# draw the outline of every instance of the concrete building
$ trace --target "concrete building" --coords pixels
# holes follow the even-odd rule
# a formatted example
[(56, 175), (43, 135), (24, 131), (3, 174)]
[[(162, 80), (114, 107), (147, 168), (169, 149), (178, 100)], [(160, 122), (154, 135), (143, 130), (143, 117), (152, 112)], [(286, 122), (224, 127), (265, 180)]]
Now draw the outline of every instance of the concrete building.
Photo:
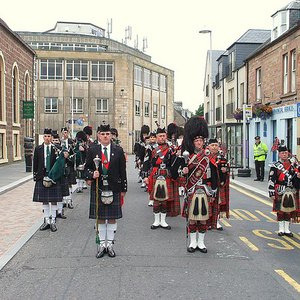
[(146, 124), (155, 129), (155, 121), (164, 126), (173, 121), (174, 115), (173, 101), (174, 97), (174, 71), (152, 62), (151, 57), (141, 51), (106, 37), (104, 29), (89, 23), (65, 22), (58, 22), (54, 28), (45, 32), (17, 32), (36, 51), (37, 57), (35, 66), (36, 98), (36, 134), (42, 134), (43, 128), (48, 127), (59, 130), (66, 125), (73, 131), (73, 136), (86, 125), (92, 126), (95, 138), (97, 128), (103, 121), (118, 129), (122, 147), (127, 152), (131, 153), (135, 141), (139, 139), (141, 125)]
[(24, 155), (24, 136), (29, 137), (33, 137), (33, 122), (31, 114), (33, 111), (33, 69), (35, 53), (17, 34), (12, 31), (4, 21), (0, 18), (0, 164), (7, 163), (11, 163), (22, 159)]

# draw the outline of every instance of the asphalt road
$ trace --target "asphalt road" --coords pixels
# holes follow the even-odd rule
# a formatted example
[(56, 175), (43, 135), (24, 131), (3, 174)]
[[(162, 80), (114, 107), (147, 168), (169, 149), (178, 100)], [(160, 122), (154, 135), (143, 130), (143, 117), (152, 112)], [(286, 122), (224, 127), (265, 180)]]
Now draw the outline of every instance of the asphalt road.
[(224, 231), (209, 231), (206, 236), (207, 254), (196, 252), (191, 254), (186, 251), (185, 219), (181, 217), (167, 219), (172, 228), (171, 232), (161, 229), (151, 230), (149, 226), (153, 223), (152, 209), (147, 206), (147, 195), (139, 186), (132, 159), (129, 160), (128, 167), (129, 190), (126, 196), (123, 212), (123, 219), (119, 220), (115, 244), (116, 258), (105, 256), (101, 259), (95, 259), (96, 251), (94, 221), (88, 219), (89, 191), (85, 190), (83, 194), (76, 194), (74, 198), (75, 210), (66, 210), (67, 220), (58, 220), (58, 229), (56, 233), (38, 231), (0, 272), (0, 299), (171, 299), (299, 299), (300, 293), (299, 283), (300, 279), (299, 257), (300, 245), (300, 225), (292, 225), (293, 232), (298, 233), (293, 239), (278, 237), (276, 233), (278, 229), (275, 217), (271, 213), (270, 203), (256, 196), (246, 195), (235, 189), (231, 189), (231, 219), (223, 223)]

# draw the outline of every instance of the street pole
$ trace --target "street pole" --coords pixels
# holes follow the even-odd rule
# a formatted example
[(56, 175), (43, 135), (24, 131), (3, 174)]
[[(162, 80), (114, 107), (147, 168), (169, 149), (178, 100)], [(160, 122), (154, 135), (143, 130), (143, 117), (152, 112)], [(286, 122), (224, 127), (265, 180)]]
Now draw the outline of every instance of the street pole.
[(246, 169), (246, 104), (243, 104), (243, 169)]
[(70, 104), (71, 110), (71, 137), (73, 140), (74, 132), (74, 106), (73, 108), (74, 104), (74, 81), (78, 81), (79, 79), (75, 77), (75, 78), (72, 79), (71, 94), (71, 106)]

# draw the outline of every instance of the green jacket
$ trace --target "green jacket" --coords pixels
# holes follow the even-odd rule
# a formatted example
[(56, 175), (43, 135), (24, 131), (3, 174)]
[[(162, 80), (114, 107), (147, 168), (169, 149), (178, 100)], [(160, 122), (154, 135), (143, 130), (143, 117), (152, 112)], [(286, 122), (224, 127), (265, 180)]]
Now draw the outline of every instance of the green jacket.
[(262, 142), (258, 143), (260, 144), (254, 144), (254, 160), (261, 161), (265, 161), (267, 156), (268, 150), (268, 148), (266, 144)]

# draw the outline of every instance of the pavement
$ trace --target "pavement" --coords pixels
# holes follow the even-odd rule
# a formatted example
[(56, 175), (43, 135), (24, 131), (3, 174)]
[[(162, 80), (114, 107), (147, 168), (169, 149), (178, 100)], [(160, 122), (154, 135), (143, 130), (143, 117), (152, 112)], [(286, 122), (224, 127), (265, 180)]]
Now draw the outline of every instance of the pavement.
[[(5, 266), (36, 232), (43, 221), (43, 217), (40, 203), (33, 203), (32, 198), (34, 183), (32, 179), (32, 173), (25, 172), (25, 161), (5, 165), (0, 165), (0, 218), (1, 222), (0, 237), (0, 270)], [(267, 181), (261, 182), (254, 181), (255, 173), (252, 169), (251, 177), (237, 177), (237, 173), (231, 180), (231, 185), (236, 186), (256, 194), (261, 197), (268, 198), (267, 187)], [(133, 160), (133, 156), (129, 156), (129, 161)]]

